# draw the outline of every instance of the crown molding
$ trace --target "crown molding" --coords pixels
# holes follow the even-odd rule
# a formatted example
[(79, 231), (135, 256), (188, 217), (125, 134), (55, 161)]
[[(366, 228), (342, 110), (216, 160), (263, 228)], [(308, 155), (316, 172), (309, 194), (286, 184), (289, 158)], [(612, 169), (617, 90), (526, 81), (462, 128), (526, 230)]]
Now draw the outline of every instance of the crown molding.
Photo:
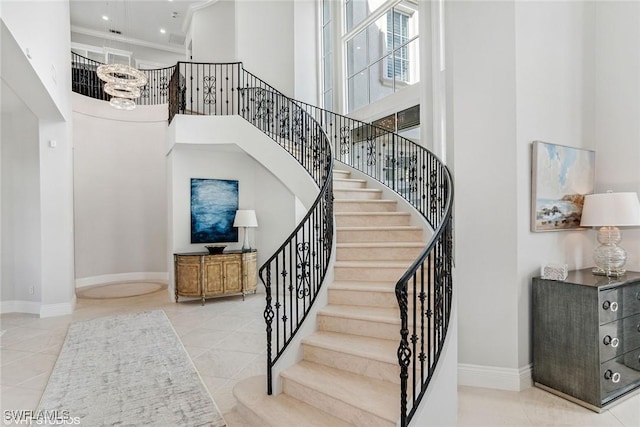
[(146, 41), (112, 34), (107, 32), (99, 31), (77, 26), (71, 26), (71, 31), (76, 33), (120, 42), (155, 49), (178, 54), (185, 54), (185, 47), (175, 47)]

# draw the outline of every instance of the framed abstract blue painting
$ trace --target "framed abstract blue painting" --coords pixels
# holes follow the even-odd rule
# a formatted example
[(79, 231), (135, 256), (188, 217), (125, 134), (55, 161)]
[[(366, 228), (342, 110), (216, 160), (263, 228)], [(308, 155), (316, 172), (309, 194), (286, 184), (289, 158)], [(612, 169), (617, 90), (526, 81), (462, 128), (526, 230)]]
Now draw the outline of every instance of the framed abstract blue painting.
[(211, 243), (234, 242), (238, 241), (238, 230), (233, 225), (235, 214), (238, 207), (238, 180), (203, 179), (191, 178), (191, 243)]

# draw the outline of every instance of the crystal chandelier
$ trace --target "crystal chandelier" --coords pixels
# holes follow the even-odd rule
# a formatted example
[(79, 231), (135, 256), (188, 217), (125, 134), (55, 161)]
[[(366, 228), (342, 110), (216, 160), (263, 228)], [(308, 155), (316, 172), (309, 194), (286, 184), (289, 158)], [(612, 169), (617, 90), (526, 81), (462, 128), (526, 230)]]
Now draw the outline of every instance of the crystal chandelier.
[(136, 105), (134, 99), (140, 97), (141, 93), (139, 88), (147, 84), (147, 77), (140, 71), (128, 65), (122, 64), (102, 64), (97, 69), (97, 74), (99, 78), (105, 82), (104, 91), (111, 96), (110, 105), (118, 109), (133, 110)]

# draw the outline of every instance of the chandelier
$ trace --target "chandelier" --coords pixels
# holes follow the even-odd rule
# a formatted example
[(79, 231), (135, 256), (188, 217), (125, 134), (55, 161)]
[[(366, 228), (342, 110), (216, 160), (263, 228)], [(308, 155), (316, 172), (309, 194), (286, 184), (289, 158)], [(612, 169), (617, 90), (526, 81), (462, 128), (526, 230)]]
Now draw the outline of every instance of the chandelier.
[(140, 88), (147, 84), (147, 78), (144, 73), (128, 65), (122, 64), (102, 64), (97, 69), (97, 74), (100, 79), (105, 82), (104, 91), (111, 96), (110, 105), (118, 109), (131, 110), (135, 109), (136, 105), (134, 99), (140, 97), (141, 93)]

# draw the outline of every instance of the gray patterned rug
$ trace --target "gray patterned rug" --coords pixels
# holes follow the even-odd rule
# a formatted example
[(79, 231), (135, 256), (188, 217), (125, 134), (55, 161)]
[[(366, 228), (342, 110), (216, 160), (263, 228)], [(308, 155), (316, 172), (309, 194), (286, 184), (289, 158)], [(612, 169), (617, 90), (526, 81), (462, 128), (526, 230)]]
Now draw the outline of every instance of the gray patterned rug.
[(41, 400), (38, 410), (80, 421), (81, 426), (209, 426), (222, 427), (226, 424), (164, 312), (160, 310), (140, 313), (114, 316), (72, 323), (57, 361)]

